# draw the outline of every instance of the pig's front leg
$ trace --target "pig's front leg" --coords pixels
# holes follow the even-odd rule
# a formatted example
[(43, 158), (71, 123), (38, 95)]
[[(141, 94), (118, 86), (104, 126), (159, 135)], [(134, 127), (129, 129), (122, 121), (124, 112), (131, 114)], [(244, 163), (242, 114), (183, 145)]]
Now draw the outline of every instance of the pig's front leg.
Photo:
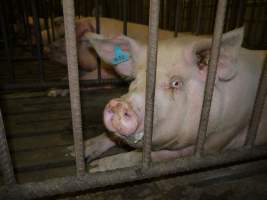
[[(105, 152), (117, 144), (112, 140), (112, 139), (108, 137), (106, 133), (102, 133), (102, 134), (96, 137), (86, 140), (85, 143), (84, 148), (85, 146), (85, 156), (87, 161), (90, 162), (90, 161), (95, 159)], [(69, 154), (74, 157), (75, 155), (74, 149), (73, 146), (70, 146), (66, 149), (70, 152)]]

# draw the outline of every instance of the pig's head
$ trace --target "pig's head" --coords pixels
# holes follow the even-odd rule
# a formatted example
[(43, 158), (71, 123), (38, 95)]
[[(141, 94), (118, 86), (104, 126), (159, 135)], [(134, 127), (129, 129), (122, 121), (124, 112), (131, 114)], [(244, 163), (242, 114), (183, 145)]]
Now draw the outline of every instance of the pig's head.
[[(206, 78), (211, 45), (211, 39), (192, 36), (188, 36), (159, 42), (157, 65), (157, 73), (156, 82), (153, 135), (152, 142), (154, 149), (169, 148), (182, 148), (186, 146), (194, 144), (197, 136)], [(142, 46), (132, 39), (124, 36), (110, 39), (105, 39), (91, 33), (90, 41), (101, 58), (106, 62), (110, 64), (114, 64), (113, 60), (116, 55), (114, 48), (119, 46), (121, 52), (128, 53), (129, 57), (128, 60), (118, 63), (114, 66), (115, 70), (121, 75), (134, 78), (130, 85), (128, 93), (117, 99), (111, 100), (106, 106), (104, 112), (104, 122), (107, 129), (124, 139), (131, 145), (137, 147), (141, 147), (143, 137), (145, 109), (146, 61), (146, 47)], [(231, 81), (236, 78), (238, 70), (236, 64), (243, 36), (243, 29), (237, 29), (223, 35), (217, 72), (213, 102), (220, 101), (221, 96), (220, 85)], [(209, 133), (219, 126), (219, 117), (220, 107), (212, 107), (209, 128)]]

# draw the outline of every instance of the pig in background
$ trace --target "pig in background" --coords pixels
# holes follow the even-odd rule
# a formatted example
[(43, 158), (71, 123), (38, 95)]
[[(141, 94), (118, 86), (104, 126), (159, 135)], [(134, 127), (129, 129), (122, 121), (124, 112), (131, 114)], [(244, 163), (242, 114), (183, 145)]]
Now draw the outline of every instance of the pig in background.
[[(76, 33), (78, 62), (80, 70), (80, 80), (86, 80), (97, 79), (97, 56), (95, 50), (84, 36), (88, 32), (96, 33), (96, 21), (94, 17), (89, 17), (83, 18), (79, 19), (76, 19)], [(62, 37), (49, 45), (45, 46), (44, 51), (45, 56), (52, 61), (65, 65), (67, 65), (66, 51), (65, 46), (65, 39), (66, 38)], [(121, 35), (123, 31), (123, 22), (118, 20), (108, 18), (100, 17), (100, 26), (101, 34), (106, 37), (110, 38), (114, 37), (115, 38)], [(142, 44), (146, 44), (148, 37), (148, 26), (139, 24), (131, 23), (127, 24), (128, 31), (128, 35)], [(110, 65), (109, 63), (101, 63), (101, 77), (104, 79), (118, 78), (117, 74)], [(159, 30), (159, 39), (161, 40), (174, 37), (174, 35), (172, 31)], [(48, 96), (64, 96), (67, 94), (67, 90), (53, 89), (48, 92)], [(61, 25), (64, 27), (64, 24)]]
[[(96, 32), (96, 21), (94, 17), (87, 17), (85, 18), (77, 19), (76, 22), (77, 47), (78, 51), (78, 62), (81, 69), (88, 71), (92, 71), (96, 70), (97, 66), (96, 54), (95, 51), (86, 40), (82, 39), (85, 32)], [(65, 40), (66, 39), (62, 38), (45, 47), (45, 55), (50, 59), (65, 65), (67, 64), (65, 44)], [(118, 20), (107, 18), (100, 17), (100, 26), (101, 34), (106, 37), (117, 37), (123, 33), (123, 22)], [(129, 37), (133, 38), (144, 45), (147, 42), (148, 36), (148, 26), (139, 24), (132, 23), (128, 23), (128, 33)], [(159, 39), (165, 39), (173, 37), (173, 32), (161, 30), (159, 32)], [(62, 26), (64, 27), (64, 23)]]
[[(195, 147), (201, 111), (211, 45), (211, 39), (194, 36), (184, 36), (167, 40), (159, 41), (155, 98), (154, 123), (154, 131), (152, 139), (152, 161), (164, 160), (191, 155)], [(247, 50), (241, 47), (243, 36), (243, 27), (224, 34), (222, 40), (221, 48), (208, 128), (206, 142), (204, 147), (206, 153), (218, 152), (240, 147), (244, 142), (255, 97), (258, 83), (264, 60), (264, 52)], [(112, 137), (121, 140), (138, 149), (142, 147), (142, 143), (144, 127), (146, 58), (147, 46), (133, 39), (123, 36), (109, 39), (92, 33), (86, 33), (86, 37), (104, 62), (111, 64), (114, 57), (114, 46), (118, 46), (130, 55), (129, 60), (113, 66), (115, 71), (122, 76), (127, 76), (135, 80), (130, 84), (128, 93), (117, 99), (113, 99), (106, 105), (103, 115), (103, 120), (107, 130), (113, 133)], [(91, 171), (99, 171), (135, 165), (141, 162), (142, 157), (140, 151), (136, 151), (120, 154), (96, 160), (91, 163)], [(116, 144), (114, 140), (105, 133), (85, 142), (85, 155), (89, 160), (93, 160)], [(267, 142), (267, 113), (265, 109), (256, 141), (257, 146)]]

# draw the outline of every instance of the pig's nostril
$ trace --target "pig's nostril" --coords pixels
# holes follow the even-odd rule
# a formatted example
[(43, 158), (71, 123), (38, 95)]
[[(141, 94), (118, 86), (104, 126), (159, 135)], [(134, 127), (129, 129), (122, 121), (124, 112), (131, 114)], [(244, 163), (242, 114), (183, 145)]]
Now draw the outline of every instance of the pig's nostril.
[(127, 120), (128, 119), (130, 118), (130, 115), (126, 112), (125, 111), (124, 116)]

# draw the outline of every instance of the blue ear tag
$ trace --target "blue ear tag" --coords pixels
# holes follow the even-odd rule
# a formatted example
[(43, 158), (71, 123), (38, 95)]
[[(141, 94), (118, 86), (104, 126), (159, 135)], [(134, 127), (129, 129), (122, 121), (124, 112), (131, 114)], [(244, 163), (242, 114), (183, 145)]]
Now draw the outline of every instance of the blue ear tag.
[(114, 48), (114, 54), (115, 54), (113, 59), (111, 63), (114, 65), (121, 64), (119, 63), (125, 62), (129, 60), (129, 54), (127, 52), (123, 52), (119, 45), (115, 45)]

